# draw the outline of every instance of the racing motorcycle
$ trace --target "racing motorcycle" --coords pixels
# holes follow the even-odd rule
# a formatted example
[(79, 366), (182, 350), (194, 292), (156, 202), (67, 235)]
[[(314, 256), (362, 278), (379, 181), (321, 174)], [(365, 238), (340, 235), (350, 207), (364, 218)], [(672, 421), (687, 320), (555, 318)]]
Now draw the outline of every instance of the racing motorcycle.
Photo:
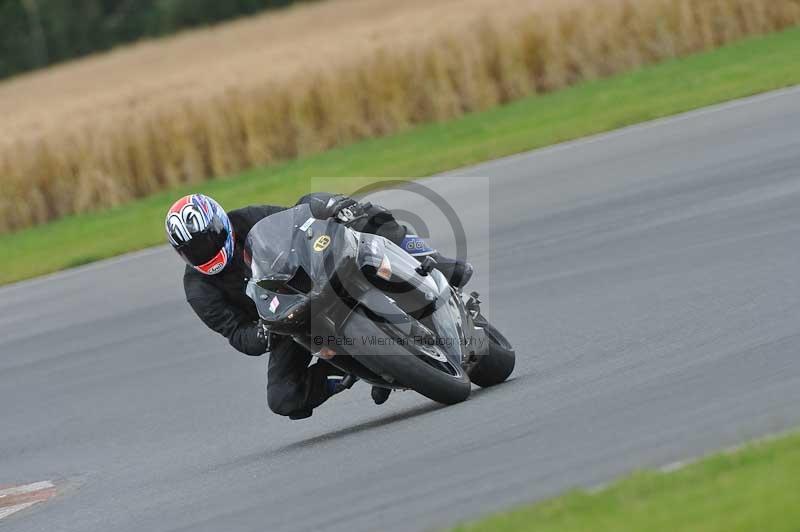
[(515, 363), (515, 354), (510, 342), (481, 315), (479, 295), (474, 292), (466, 299), (460, 287), (452, 287), (431, 256), (420, 262), (394, 243), (383, 237), (354, 230), (350, 224), (314, 218), (308, 205), (303, 204), (270, 216), (257, 223), (248, 235), (244, 259), (250, 264), (251, 274), (246, 293), (255, 302), (260, 316), (273, 333), (292, 336), (295, 341), (340, 370), (347, 388), (359, 379), (375, 386), (393, 389), (411, 389), (437, 402), (451, 404), (463, 401), (470, 395), (471, 383), (484, 387), (501, 383), (511, 374)]

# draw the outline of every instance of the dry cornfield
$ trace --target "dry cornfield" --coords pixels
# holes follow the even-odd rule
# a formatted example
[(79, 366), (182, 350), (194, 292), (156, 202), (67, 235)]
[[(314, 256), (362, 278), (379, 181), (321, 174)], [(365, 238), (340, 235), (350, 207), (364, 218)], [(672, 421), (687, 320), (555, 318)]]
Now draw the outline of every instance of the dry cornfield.
[(444, 120), (523, 97), (721, 45), (743, 37), (778, 30), (800, 22), (800, 0), (436, 0), (329, 0), (125, 48), (0, 83), (0, 232), (8, 232), (74, 213), (115, 205), (179, 184), (195, 182), (316, 152), (359, 139), (389, 134), (419, 123)]

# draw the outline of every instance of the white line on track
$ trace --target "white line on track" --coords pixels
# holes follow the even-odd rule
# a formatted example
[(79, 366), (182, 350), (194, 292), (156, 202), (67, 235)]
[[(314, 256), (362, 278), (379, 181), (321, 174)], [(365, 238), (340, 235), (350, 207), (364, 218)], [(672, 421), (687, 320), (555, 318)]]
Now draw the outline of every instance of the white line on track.
[(5, 508), (0, 508), (0, 520), (1, 520), (15, 513), (30, 507), (42, 501), (34, 501), (32, 502), (28, 502)]
[[(705, 454), (683, 460), (677, 460), (660, 466), (654, 469), (654, 470), (667, 475), (681, 470), (687, 467), (709, 458), (720, 455), (729, 455), (745, 449), (751, 448), (786, 437), (797, 434), (797, 429), (788, 429), (746, 441), (742, 443), (730, 446)], [(585, 488), (585, 491), (590, 494), (596, 494), (608, 488), (615, 483), (627, 477), (622, 476), (610, 481), (598, 484)]]
[(42, 481), (24, 485), (16, 486), (0, 489), (0, 520), (26, 509), (53, 496), (55, 485), (49, 481)]
[(49, 481), (43, 481), (26, 485), (13, 487), (0, 490), (0, 498), (11, 496), (21, 495), (52, 488), (55, 487), (53, 483)]

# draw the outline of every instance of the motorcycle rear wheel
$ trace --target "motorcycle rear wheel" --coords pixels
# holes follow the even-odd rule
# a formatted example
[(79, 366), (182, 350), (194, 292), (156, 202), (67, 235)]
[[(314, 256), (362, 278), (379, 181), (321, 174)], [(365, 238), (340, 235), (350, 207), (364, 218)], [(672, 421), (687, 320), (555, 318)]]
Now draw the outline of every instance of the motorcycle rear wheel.
[(487, 322), (481, 324), (486, 334), (488, 342), (488, 354), (484, 355), (471, 370), (469, 374), (471, 381), (481, 387), (490, 387), (504, 382), (511, 374), (515, 366), (515, 352), (509, 341), (492, 325)]

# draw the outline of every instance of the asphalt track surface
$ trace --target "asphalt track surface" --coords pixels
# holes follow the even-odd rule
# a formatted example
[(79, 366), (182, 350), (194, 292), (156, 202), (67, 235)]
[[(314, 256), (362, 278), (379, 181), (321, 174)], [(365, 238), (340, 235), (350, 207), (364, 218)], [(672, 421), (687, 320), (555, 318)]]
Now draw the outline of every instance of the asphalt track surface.
[(491, 177), (491, 230), (463, 210), (471, 201), (486, 202), (486, 179), (440, 180), (450, 201), (459, 204), (475, 262), (495, 257), (474, 281), (492, 299), (492, 318), (518, 346), (518, 365), (512, 381), (493, 389), (478, 391), (464, 404), (442, 408), (411, 392), (396, 393), (380, 408), (370, 403), (368, 386), (362, 384), (324, 404), (309, 420), (294, 422), (267, 413), (263, 393), (265, 360), (239, 355), (196, 320), (182, 299), (179, 264), (168, 249), (158, 249), (0, 290), (0, 485), (53, 480), (61, 487), (57, 498), (0, 521), (0, 529), (20, 531), (380, 531), (433, 529), (577, 486), (594, 486), (639, 467), (655, 467), (800, 425), (800, 90), (788, 90), (481, 165), (454, 174)]

